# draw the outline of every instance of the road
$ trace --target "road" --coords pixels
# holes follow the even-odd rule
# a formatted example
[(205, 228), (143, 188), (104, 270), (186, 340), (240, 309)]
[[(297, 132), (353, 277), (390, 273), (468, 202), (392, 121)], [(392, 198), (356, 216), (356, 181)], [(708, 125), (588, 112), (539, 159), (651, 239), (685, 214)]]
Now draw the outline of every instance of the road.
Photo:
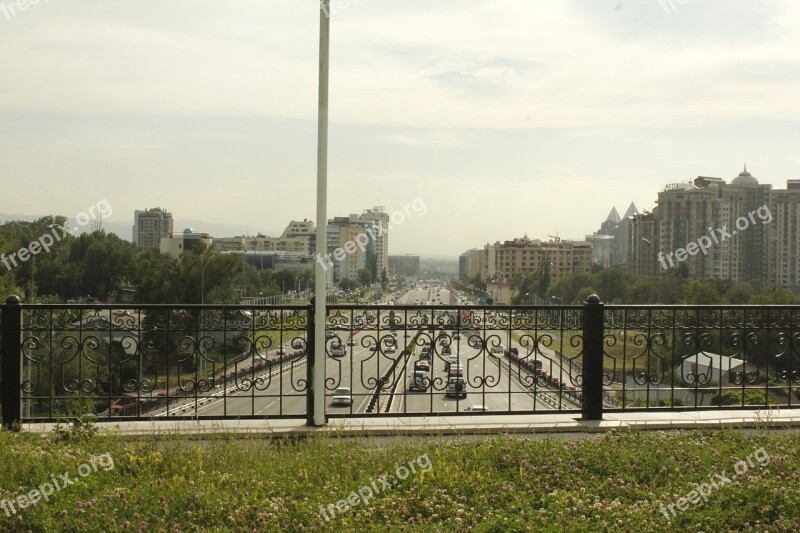
[[(557, 392), (539, 383), (526, 371), (521, 371), (500, 353), (492, 354), (482, 348), (482, 341), (477, 331), (455, 330), (457, 317), (453, 314), (443, 315), (441, 311), (408, 309), (394, 311), (385, 307), (375, 311), (351, 311), (332, 329), (336, 337), (326, 339), (327, 352), (336, 342), (345, 345), (345, 356), (337, 358), (326, 356), (326, 411), (332, 415), (365, 413), (381, 378), (389, 378), (383, 384), (376, 412), (407, 413), (441, 413), (470, 411), (472, 406), (482, 406), (491, 411), (547, 411), (559, 408)], [(306, 409), (306, 361), (302, 358), (291, 363), (276, 364), (269, 370), (252, 371), (205, 394), (208, 398), (174, 399), (169, 410), (161, 409), (156, 413), (161, 416), (205, 416), (209, 417), (238, 416), (303, 416)], [(433, 346), (430, 386), (425, 392), (408, 391), (408, 378), (426, 340)], [(397, 302), (402, 305), (449, 305), (451, 294), (446, 288), (422, 285), (408, 291)], [(465, 398), (448, 398), (445, 393), (448, 377), (445, 371), (444, 345), (449, 345), (453, 355), (457, 355), (462, 365), (467, 394)], [(566, 377), (566, 370), (562, 370), (554, 353), (544, 350), (538, 355), (550, 375)], [(349, 406), (332, 406), (333, 391), (340, 386), (352, 389), (353, 403)], [(508, 332), (489, 331), (490, 345), (499, 343), (499, 335), (507, 335), (503, 344), (517, 347), (522, 356), (529, 352), (517, 342), (508, 340)], [(562, 408), (577, 409), (577, 405), (562, 398)], [(355, 324), (369, 324), (368, 330), (362, 331)], [(391, 373), (387, 374), (398, 357), (402, 358)], [(382, 346), (377, 352), (372, 349), (378, 342)], [(410, 354), (400, 355), (407, 346)], [(394, 342), (398, 343), (394, 350), (389, 346)], [(485, 323), (486, 315), (477, 317)]]

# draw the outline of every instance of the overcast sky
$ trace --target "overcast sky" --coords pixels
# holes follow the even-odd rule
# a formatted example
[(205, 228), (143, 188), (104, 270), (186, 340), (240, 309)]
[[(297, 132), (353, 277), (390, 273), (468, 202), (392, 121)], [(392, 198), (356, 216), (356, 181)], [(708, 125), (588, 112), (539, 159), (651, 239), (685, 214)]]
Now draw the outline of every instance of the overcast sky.
[[(329, 216), (343, 215), (381, 204), (390, 214), (420, 198), (428, 212), (409, 209), (390, 237), (390, 254), (457, 255), (467, 249), (520, 236), (579, 238), (596, 231), (614, 205), (622, 215), (631, 201), (641, 210), (652, 209), (663, 185), (703, 175), (733, 179), (744, 165), (762, 182), (784, 189), (787, 179), (800, 179), (800, 3), (795, 0), (359, 0), (334, 0), (331, 32)], [(290, 219), (315, 218), (319, 4), (311, 0), (43, 0), (20, 11), (12, 0), (0, 0), (0, 213), (75, 215), (105, 198), (113, 209), (112, 222), (131, 224), (135, 208), (166, 207), (177, 219), (197, 219), (279, 233)]]

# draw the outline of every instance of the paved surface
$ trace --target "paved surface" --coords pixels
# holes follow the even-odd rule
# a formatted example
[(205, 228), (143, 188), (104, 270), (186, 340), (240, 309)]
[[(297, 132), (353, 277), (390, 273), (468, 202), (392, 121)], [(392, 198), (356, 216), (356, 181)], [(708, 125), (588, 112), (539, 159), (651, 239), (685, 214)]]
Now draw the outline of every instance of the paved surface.
[[(306, 426), (304, 420), (267, 419), (261, 420), (228, 420), (113, 422), (101, 422), (97, 424), (102, 433), (133, 436), (146, 435), (166, 435), (203, 436), (215, 434), (262, 436), (303, 436), (325, 433), (343, 436), (414, 435), (456, 435), (506, 433), (597, 433), (626, 428), (645, 430), (741, 428), (800, 428), (800, 409), (751, 410), (606, 413), (602, 421), (582, 421), (579, 413), (491, 416), (451, 416), (330, 418), (326, 427)], [(55, 425), (51, 423), (27, 424), (21, 426), (22, 432), (49, 433)]]

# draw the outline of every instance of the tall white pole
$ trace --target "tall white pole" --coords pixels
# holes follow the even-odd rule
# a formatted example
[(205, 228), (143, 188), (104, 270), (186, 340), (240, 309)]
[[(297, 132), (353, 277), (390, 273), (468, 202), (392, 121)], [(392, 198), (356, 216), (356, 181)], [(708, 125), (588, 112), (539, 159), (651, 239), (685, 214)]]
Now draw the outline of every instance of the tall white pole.
[[(327, 178), (328, 100), (329, 49), (330, 13), (330, 0), (321, 0), (320, 5), (319, 83), (318, 112), (317, 194), (317, 210), (316, 249), (318, 256), (324, 256), (327, 250)], [(326, 359), (325, 354), (326, 296), (327, 282), (326, 267), (322, 261), (315, 261), (315, 268), (315, 364), (313, 378), (314, 402), (314, 424), (318, 426), (324, 425), (326, 421), (325, 410), (325, 391)]]

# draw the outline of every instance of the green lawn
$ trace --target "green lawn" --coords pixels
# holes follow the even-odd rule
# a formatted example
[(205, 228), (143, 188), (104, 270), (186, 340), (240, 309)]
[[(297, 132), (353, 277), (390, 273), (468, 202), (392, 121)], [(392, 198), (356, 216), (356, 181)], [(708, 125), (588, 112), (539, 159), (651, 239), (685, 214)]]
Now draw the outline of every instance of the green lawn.
[[(305, 440), (230, 439), (220, 438), (198, 441), (166, 437), (131, 441), (120, 437), (60, 438), (0, 432), (0, 498), (10, 499), (55, 482), (75, 481), (29, 507), (0, 511), (0, 531), (138, 531), (256, 531), (601, 531), (610, 530), (633, 531), (787, 531), (800, 526), (800, 434), (793, 432), (728, 432), (619, 432), (575, 441), (502, 437), (409, 439), (403, 443), (317, 437)], [(694, 490), (700, 486), (706, 493), (706, 503)], [(326, 512), (328, 523), (319, 510), (331, 505)], [(389, 474), (384, 485), (379, 476)]]

